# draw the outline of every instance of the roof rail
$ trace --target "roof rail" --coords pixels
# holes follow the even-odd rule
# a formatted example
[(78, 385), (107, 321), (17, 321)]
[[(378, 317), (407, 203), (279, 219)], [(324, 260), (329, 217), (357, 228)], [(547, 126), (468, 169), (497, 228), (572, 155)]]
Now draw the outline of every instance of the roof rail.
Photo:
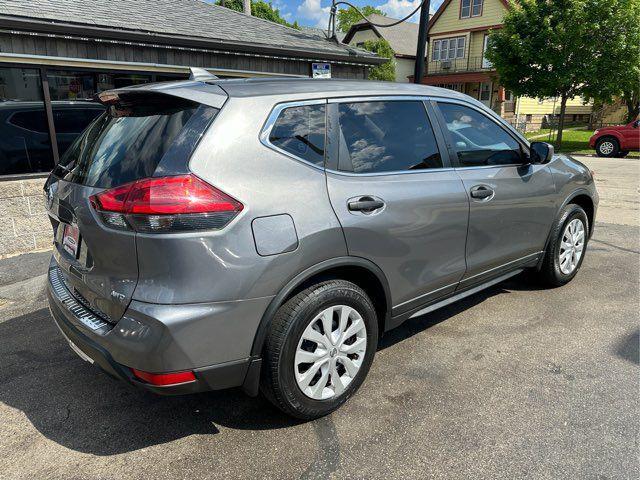
[(209, 72), (203, 68), (194, 67), (190, 67), (190, 75), (189, 80), (205, 81), (209, 81), (218, 79), (219, 77)]

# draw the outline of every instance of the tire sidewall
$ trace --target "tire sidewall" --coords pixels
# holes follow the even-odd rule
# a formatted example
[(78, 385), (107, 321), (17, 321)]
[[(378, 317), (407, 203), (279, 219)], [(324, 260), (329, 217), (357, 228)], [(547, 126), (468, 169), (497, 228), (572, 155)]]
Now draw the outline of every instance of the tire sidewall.
[[(357, 290), (343, 287), (336, 287), (327, 289), (311, 296), (296, 314), (286, 334), (286, 339), (278, 363), (278, 379), (284, 394), (284, 400), (298, 412), (309, 412), (310, 416), (319, 416), (328, 414), (346, 402), (360, 386), (364, 380), (370, 368), (377, 347), (378, 333), (376, 313), (369, 299)], [(367, 348), (363, 362), (357, 375), (342, 394), (336, 398), (321, 400), (315, 400), (308, 397), (301, 391), (295, 378), (294, 367), (295, 354), (302, 334), (312, 319), (323, 310), (334, 305), (346, 305), (355, 309), (361, 316), (366, 325), (367, 335)]]
[[(584, 210), (579, 205), (571, 204), (565, 208), (561, 217), (558, 222), (561, 228), (557, 229), (550, 253), (553, 260), (553, 272), (558, 282), (562, 284), (567, 283), (575, 277), (580, 269), (586, 254), (587, 245), (589, 237), (590, 226), (588, 222), (588, 218)], [(579, 219), (583, 223), (585, 234), (584, 245), (582, 254), (575, 269), (569, 274), (564, 274), (560, 268), (559, 253), (564, 232), (568, 224), (575, 219)]]

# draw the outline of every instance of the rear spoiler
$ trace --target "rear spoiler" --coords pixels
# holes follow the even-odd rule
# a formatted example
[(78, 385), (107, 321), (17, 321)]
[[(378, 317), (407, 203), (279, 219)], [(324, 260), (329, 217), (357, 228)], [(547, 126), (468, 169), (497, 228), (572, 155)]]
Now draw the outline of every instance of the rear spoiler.
[(116, 104), (128, 97), (148, 94), (152, 95), (157, 94), (173, 96), (221, 109), (228, 97), (226, 93), (221, 87), (217, 85), (196, 80), (189, 80), (164, 83), (146, 84), (105, 91), (97, 94), (97, 100), (105, 106)]

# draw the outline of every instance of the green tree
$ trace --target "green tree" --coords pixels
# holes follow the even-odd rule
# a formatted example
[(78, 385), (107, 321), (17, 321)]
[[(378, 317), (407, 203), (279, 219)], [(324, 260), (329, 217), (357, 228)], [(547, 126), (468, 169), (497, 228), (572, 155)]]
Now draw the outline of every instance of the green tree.
[(585, 5), (588, 0), (520, 0), (511, 2), (510, 7), (504, 18), (502, 29), (492, 31), (486, 55), (495, 67), (501, 83), (507, 89), (519, 96), (528, 96), (542, 98), (560, 98), (560, 117), (558, 127), (557, 146), (561, 146), (567, 100), (581, 94), (588, 77), (589, 46), (584, 44), (590, 26), (585, 23)]
[[(251, 4), (251, 15), (263, 19), (299, 30), (300, 28), (296, 20), (293, 24), (286, 21), (280, 14), (279, 10), (273, 7), (272, 3), (261, 0), (252, 1)], [(239, 12), (243, 12), (243, 0), (217, 0), (216, 4)]]
[(590, 34), (594, 48), (589, 67), (589, 81), (585, 84), (583, 96), (599, 104), (610, 103), (616, 99), (622, 99), (627, 109), (627, 122), (634, 120), (640, 113), (640, 0), (589, 0), (586, 19), (592, 27)]
[(371, 68), (369, 72), (369, 79), (373, 80), (390, 81), (395, 81), (395, 63), (394, 52), (390, 45), (386, 40), (381, 38), (382, 39), (365, 41), (362, 48), (374, 53), (381, 57), (390, 59), (384, 63)]
[[(339, 31), (346, 33), (352, 25), (364, 19), (362, 17), (352, 6), (346, 9), (341, 9), (337, 11), (337, 27)], [(367, 17), (372, 14), (377, 14), (387, 16), (382, 11), (372, 6), (367, 5), (360, 8), (360, 11)]]

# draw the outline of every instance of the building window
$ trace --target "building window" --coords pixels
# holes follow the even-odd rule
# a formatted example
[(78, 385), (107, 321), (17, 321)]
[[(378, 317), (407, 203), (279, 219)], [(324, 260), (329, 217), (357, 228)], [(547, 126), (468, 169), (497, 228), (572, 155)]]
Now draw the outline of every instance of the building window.
[[(11, 66), (0, 66), (0, 175), (15, 175), (50, 172), (54, 165), (55, 152), (60, 158), (76, 138), (94, 119), (104, 111), (104, 107), (94, 100), (96, 94), (105, 90), (151, 82), (152, 74), (106, 71), (46, 69), (46, 79), (49, 86), (50, 103), (45, 104), (42, 78), (43, 68), (18, 68)], [(47, 114), (50, 106), (56, 138), (57, 150), (51, 143), (51, 130)], [(157, 76), (157, 81), (187, 78), (184, 74)]]
[(10, 68), (0, 67), (0, 175), (47, 172), (53, 168), (53, 158), (43, 96), (42, 85), (39, 69), (33, 68)]
[(487, 102), (491, 100), (491, 83), (483, 82), (480, 85), (480, 89), (479, 100), (485, 102)]
[(464, 36), (458, 37), (434, 40), (432, 52), (432, 61), (451, 60), (458, 58), (464, 58), (465, 54), (466, 37)]
[(449, 83), (447, 84), (438, 84), (434, 86), (438, 87), (453, 90), (462, 93), (464, 93), (464, 84), (462, 83)]
[(491, 68), (493, 67), (492, 63), (486, 58), (486, 52), (488, 48), (490, 39), (489, 35), (485, 34), (484, 36), (483, 45), (483, 49), (482, 68), (485, 68), (483, 69)]
[(466, 18), (477, 17), (482, 15), (483, 7), (483, 0), (461, 0), (460, 18)]
[(512, 102), (514, 98), (513, 97), (513, 92), (509, 91), (510, 90), (505, 90), (505, 101), (508, 102)]

